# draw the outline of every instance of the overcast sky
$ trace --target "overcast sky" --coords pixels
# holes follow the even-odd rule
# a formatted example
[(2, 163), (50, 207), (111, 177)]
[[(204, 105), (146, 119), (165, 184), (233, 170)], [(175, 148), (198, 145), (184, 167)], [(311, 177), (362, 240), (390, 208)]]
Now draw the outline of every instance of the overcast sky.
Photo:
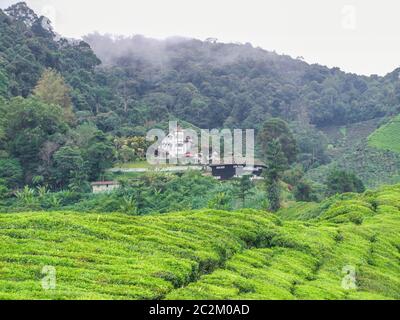
[[(216, 38), (223, 42), (248, 42), (265, 49), (287, 54), (293, 57), (302, 56), (307, 62), (339, 67), (343, 70), (360, 74), (385, 74), (400, 66), (400, 1), (396, 0), (111, 0), (27, 0), (28, 5), (38, 13), (47, 15), (53, 22), (56, 31), (64, 36), (78, 38), (93, 31), (123, 35), (142, 34), (149, 37), (162, 38), (170, 36), (183, 36), (204, 39), (211, 37)], [(0, 8), (4, 8), (17, 1), (0, 0)]]

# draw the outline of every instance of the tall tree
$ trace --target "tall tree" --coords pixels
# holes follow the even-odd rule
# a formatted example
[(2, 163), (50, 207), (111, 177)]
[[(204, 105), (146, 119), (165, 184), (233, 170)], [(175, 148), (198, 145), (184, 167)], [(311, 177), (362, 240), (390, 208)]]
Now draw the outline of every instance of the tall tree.
[(43, 73), (36, 86), (33, 91), (35, 96), (39, 98), (42, 101), (48, 104), (54, 104), (62, 107), (64, 119), (71, 124), (74, 122), (74, 117), (70, 95), (70, 88), (65, 82), (62, 76), (57, 71), (50, 69), (46, 69)]
[[(14, 158), (18, 159), (24, 170), (26, 182), (29, 182), (34, 175), (41, 174), (40, 169), (45, 163), (40, 156), (46, 143), (51, 142), (58, 143), (61, 138), (66, 132), (68, 127), (63, 118), (61, 108), (55, 105), (48, 105), (34, 98), (26, 99), (19, 97), (11, 100), (7, 108), (5, 130), (7, 150)], [(45, 167), (44, 171), (49, 172)]]
[[(54, 154), (55, 166), (55, 172), (56, 182), (59, 187), (63, 188), (72, 184), (76, 187), (79, 187), (85, 184), (83, 182), (87, 182), (87, 177), (85, 167), (85, 163), (80, 149), (76, 147), (66, 146), (61, 148)], [(82, 183), (76, 186), (77, 178), (78, 176), (80, 181), (82, 181)]]
[(280, 207), (280, 194), (279, 181), (282, 174), (287, 167), (288, 164), (287, 159), (282, 149), (281, 144), (278, 139), (273, 139), (267, 143), (265, 151), (266, 156), (265, 160), (267, 168), (263, 173), (265, 179), (267, 195), (269, 202), (269, 208), (272, 212), (276, 212)]
[(252, 193), (253, 184), (251, 180), (251, 176), (249, 175), (243, 175), (243, 176), (234, 180), (234, 185), (237, 191), (237, 194), (242, 203), (243, 208), (245, 204), (246, 197)]
[(263, 174), (265, 178), (267, 194), (271, 211), (276, 212), (280, 207), (280, 194), (279, 181), (282, 174), (288, 167), (288, 165), (296, 161), (297, 153), (297, 147), (296, 142), (286, 122), (277, 118), (273, 118), (264, 122), (263, 126), (258, 136), (261, 152), (265, 160), (267, 167)]
[(297, 148), (296, 141), (291, 132), (289, 128), (287, 123), (283, 120), (278, 118), (273, 118), (264, 122), (263, 126), (259, 133), (258, 138), (259, 143), (261, 147), (261, 151), (264, 157), (266, 156), (266, 152), (268, 149), (268, 145), (272, 140), (276, 140), (280, 143), (282, 151), (287, 160), (288, 164), (291, 164), (296, 161), (297, 152)]
[(87, 165), (87, 170), (89, 178), (93, 180), (97, 179), (106, 169), (111, 167), (114, 156), (114, 147), (112, 142), (103, 132), (99, 130), (89, 141), (88, 145), (84, 153), (84, 157), (86, 161)]

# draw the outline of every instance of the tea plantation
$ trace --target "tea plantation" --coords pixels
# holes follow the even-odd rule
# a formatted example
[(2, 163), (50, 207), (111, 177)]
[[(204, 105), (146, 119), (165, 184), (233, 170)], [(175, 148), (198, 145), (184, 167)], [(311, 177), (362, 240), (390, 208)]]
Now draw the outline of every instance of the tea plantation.
[(376, 130), (369, 138), (368, 141), (370, 145), (379, 149), (387, 150), (395, 152), (400, 154), (400, 116), (396, 116), (398, 117), (393, 118), (390, 122)]
[[(0, 214), (0, 299), (400, 299), (400, 185), (367, 192), (361, 195), (349, 194), (334, 197), (318, 205), (303, 206), (301, 216), (293, 210), (280, 217), (260, 211), (248, 210), (229, 212), (210, 210), (135, 217), (119, 214), (90, 214), (71, 212)], [(45, 265), (56, 269), (56, 287), (45, 290), (42, 286), (42, 280), (47, 274), (42, 272)]]

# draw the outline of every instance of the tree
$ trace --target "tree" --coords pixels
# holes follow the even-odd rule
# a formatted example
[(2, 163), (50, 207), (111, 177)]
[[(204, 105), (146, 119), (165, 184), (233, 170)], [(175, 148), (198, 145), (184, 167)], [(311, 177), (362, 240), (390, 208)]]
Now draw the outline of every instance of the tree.
[(43, 73), (36, 86), (33, 91), (35, 96), (45, 103), (59, 105), (62, 109), (64, 118), (68, 123), (72, 124), (75, 118), (73, 113), (71, 100), (70, 95), (70, 88), (66, 84), (62, 76), (57, 71), (50, 69), (46, 69)]
[(288, 164), (291, 164), (296, 161), (297, 152), (297, 148), (296, 141), (293, 136), (286, 122), (278, 118), (273, 118), (264, 122), (259, 134), (258, 139), (261, 147), (261, 151), (264, 157), (266, 156), (267, 145), (273, 140), (276, 140), (280, 143), (282, 152), (283, 152)]
[(276, 212), (280, 207), (280, 194), (279, 181), (282, 174), (287, 167), (288, 166), (287, 159), (282, 149), (282, 147), (278, 139), (273, 139), (267, 143), (265, 151), (266, 157), (265, 159), (267, 168), (263, 173), (265, 179), (267, 195), (269, 202), (269, 208), (272, 212)]
[(292, 131), (296, 140), (298, 148), (298, 162), (302, 163), (304, 170), (307, 171), (312, 168), (321, 165), (325, 164), (329, 162), (329, 156), (327, 155), (328, 141), (326, 135), (317, 129), (313, 126), (309, 125), (305, 125), (296, 121), (291, 124)]
[(343, 193), (352, 192), (361, 193), (365, 191), (365, 187), (363, 183), (355, 174), (340, 170), (334, 170), (328, 175), (326, 183), (328, 196), (329, 195), (339, 194)]
[(247, 196), (252, 193), (253, 184), (251, 180), (251, 176), (249, 175), (243, 175), (243, 176), (234, 180), (234, 185), (237, 191), (237, 194), (242, 203), (242, 207), (246, 206), (245, 205), (245, 201)]
[(0, 179), (0, 200), (7, 198), (10, 194), (10, 191), (6, 184), (7, 183), (3, 180), (5, 179)]
[(70, 187), (72, 185), (75, 190), (80, 188), (84, 186), (87, 181), (87, 175), (85, 171), (85, 163), (81, 151), (78, 147), (70, 146), (64, 146), (57, 151), (54, 155), (55, 168), (54, 173), (56, 180), (57, 185), (62, 188), (66, 186)]
[(0, 96), (7, 96), (8, 94), (9, 81), (8, 77), (7, 77), (5, 72), (2, 72), (4, 71), (0, 69)]
[(261, 153), (264, 157), (267, 167), (263, 174), (265, 179), (270, 211), (276, 212), (280, 207), (280, 194), (279, 181), (283, 172), (287, 169), (289, 164), (295, 162), (297, 154), (297, 147), (296, 142), (286, 122), (277, 118), (273, 118), (264, 122), (263, 126), (258, 136), (260, 147), (261, 145)]
[(64, 122), (60, 106), (46, 104), (35, 98), (24, 99), (19, 97), (11, 100), (7, 109), (5, 129), (7, 144), (7, 151), (16, 159), (18, 159), (24, 171), (25, 178), (28, 182), (35, 174), (40, 174), (39, 170), (48, 171), (46, 168), (39, 169), (45, 164), (41, 158), (41, 153), (47, 141), (58, 141), (61, 136), (65, 134), (68, 128), (67, 124)]
[(138, 211), (137, 204), (136, 206), (136, 201), (134, 195), (129, 195), (131, 196), (124, 196), (121, 201), (122, 203), (120, 206), (120, 210), (124, 213), (128, 214), (137, 215)]
[(97, 131), (94, 135), (88, 142), (88, 144), (84, 153), (84, 158), (86, 162), (87, 172), (88, 175), (91, 180), (97, 179), (104, 171), (112, 166), (114, 155), (114, 148), (113, 144), (107, 136), (101, 131)]
[(294, 194), (296, 201), (309, 202), (314, 201), (317, 199), (316, 198), (313, 194), (313, 190), (311, 185), (308, 181), (302, 180), (295, 186), (294, 190)]
[(228, 210), (229, 208), (230, 200), (228, 196), (223, 192), (218, 192), (208, 203), (208, 208), (212, 209), (221, 210)]
[(23, 181), (23, 172), (21, 166), (17, 160), (13, 159), (0, 159), (0, 178), (6, 187), (11, 188), (15, 188), (21, 185)]

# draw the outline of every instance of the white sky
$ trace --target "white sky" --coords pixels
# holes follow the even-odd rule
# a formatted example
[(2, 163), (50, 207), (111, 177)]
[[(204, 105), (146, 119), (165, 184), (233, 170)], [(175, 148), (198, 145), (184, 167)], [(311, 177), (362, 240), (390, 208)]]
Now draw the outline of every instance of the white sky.
[[(212, 36), (223, 42), (249, 42), (256, 46), (297, 57), (302, 55), (307, 62), (339, 67), (343, 70), (367, 75), (375, 73), (382, 75), (392, 71), (400, 65), (400, 1), (396, 0), (111, 0), (26, 0), (27, 4), (38, 13), (46, 13), (54, 22), (55, 30), (63, 36), (78, 38), (93, 31), (123, 35), (142, 34), (149, 37), (162, 38), (175, 35), (205, 39)], [(0, 0), (0, 8), (5, 8), (18, 0)]]

